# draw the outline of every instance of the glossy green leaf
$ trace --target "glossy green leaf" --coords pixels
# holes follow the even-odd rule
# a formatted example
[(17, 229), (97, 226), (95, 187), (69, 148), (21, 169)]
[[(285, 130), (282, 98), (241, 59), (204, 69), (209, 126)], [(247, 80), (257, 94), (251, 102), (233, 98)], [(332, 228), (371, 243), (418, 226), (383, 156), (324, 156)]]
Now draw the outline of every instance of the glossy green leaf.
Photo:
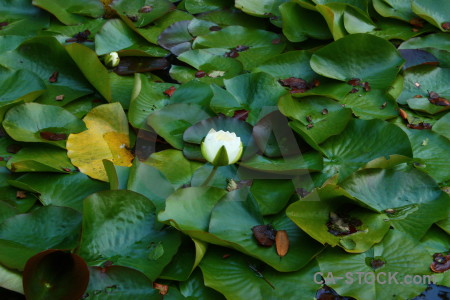
[(10, 184), (18, 188), (28, 191), (39, 194), (39, 200), (46, 206), (51, 205), (69, 207), (81, 211), (82, 209), (82, 200), (92, 193), (107, 189), (108, 185), (102, 182), (91, 179), (82, 173), (78, 172), (70, 174), (28, 173), (14, 180), (9, 181)]
[[(324, 275), (331, 272), (336, 281), (329, 280), (326, 284), (334, 289), (341, 295), (351, 296), (357, 299), (387, 299), (396, 297), (400, 299), (408, 299), (415, 296), (425, 289), (426, 284), (413, 284), (409, 283), (415, 275), (430, 275), (429, 265), (430, 263), (428, 252), (419, 243), (419, 242), (400, 232), (395, 230), (390, 230), (382, 242), (376, 245), (371, 249), (365, 253), (349, 255), (344, 254), (340, 249), (330, 249), (324, 252), (317, 258), (320, 268)], [(374, 260), (380, 260), (385, 262), (380, 268), (373, 268), (371, 262)], [(374, 282), (374, 279), (379, 278), (380, 284), (365, 284), (367, 277), (367, 282)], [(373, 273), (374, 275), (364, 275), (360, 281), (358, 272), (365, 272), (361, 274)], [(336, 279), (342, 275), (345, 280)], [(408, 255), (404, 256), (405, 250)], [(349, 273), (348, 277), (344, 276)], [(392, 273), (391, 277), (387, 276)], [(407, 278), (408, 275), (412, 277)]]
[(67, 173), (75, 170), (75, 168), (70, 161), (65, 150), (51, 146), (41, 145), (32, 146), (24, 147), (7, 162), (7, 167), (13, 172), (48, 172)]
[(31, 213), (17, 215), (6, 220), (0, 225), (0, 260), (2, 264), (10, 268), (23, 270), (25, 264), (30, 257), (44, 250), (53, 248), (60, 249), (73, 249), (77, 244), (80, 232), (81, 218), (81, 214), (71, 208), (52, 206), (38, 208)]
[[(329, 175), (339, 174), (339, 180), (343, 180), (352, 173), (368, 162), (380, 157), (386, 157), (396, 154), (411, 157), (412, 155), (411, 147), (404, 132), (394, 125), (378, 120), (353, 120), (348, 123), (342, 134), (329, 138), (325, 143), (320, 146), (327, 159), (325, 159), (325, 172)], [(384, 146), (389, 144), (389, 148)]]
[(85, 46), (75, 43), (65, 47), (70, 56), (86, 78), (107, 101), (112, 102), (119, 102), (126, 108), (128, 108), (131, 96), (133, 85), (133, 78), (130, 77), (120, 76), (112, 72), (108, 72), (105, 66), (102, 64), (94, 51)]
[(40, 7), (46, 10), (55, 16), (58, 20), (67, 25), (75, 25), (83, 22), (87, 20), (87, 17), (97, 18), (102, 16), (104, 12), (103, 7), (100, 1), (92, 1), (86, 0), (78, 1), (74, 0), (64, 1), (60, 0), (56, 1), (42, 0), (33, 0), (33, 5)]
[(225, 300), (224, 296), (216, 291), (210, 288), (205, 286), (203, 277), (202, 273), (200, 269), (196, 269), (191, 275), (188, 280), (184, 281), (180, 283), (180, 292), (186, 297), (190, 297), (201, 298), (207, 300)]
[(178, 149), (183, 149), (183, 134), (186, 129), (200, 121), (208, 118), (212, 115), (200, 106), (195, 104), (177, 103), (167, 106), (155, 112), (148, 117), (147, 124), (150, 126), (161, 136), (174, 147)]
[(111, 7), (119, 14), (127, 17), (131, 17), (137, 21), (132, 21), (136, 27), (143, 27), (163, 16), (174, 8), (173, 4), (168, 0), (142, 0), (130, 2), (125, 0), (121, 0), (111, 3)]
[(277, 272), (273, 268), (266, 266), (257, 260), (250, 258), (235, 251), (223, 248), (214, 247), (209, 250), (206, 256), (200, 265), (204, 277), (205, 285), (214, 289), (220, 292), (228, 299), (298, 299), (300, 295), (312, 299), (319, 286), (311, 283), (314, 277), (313, 274), (319, 270), (316, 262), (312, 262), (298, 272)]
[[(65, 148), (66, 139), (69, 134), (74, 133), (78, 133), (87, 129), (85, 123), (63, 108), (51, 105), (44, 105), (36, 103), (26, 103), (14, 107), (8, 111), (2, 124), (7, 133), (16, 141), (31, 142), (40, 142), (52, 144), (60, 147)], [(58, 134), (54, 138), (52, 134)]]
[(437, 133), (445, 137), (450, 140), (450, 113), (447, 113), (443, 116), (433, 125), (432, 130)]
[(22, 280), (22, 276), (19, 272), (11, 270), (1, 265), (0, 266), (0, 277), (1, 281), (0, 285), (2, 288), (22, 294), (24, 293), (23, 288)]
[(349, 94), (341, 101), (344, 105), (352, 110), (355, 115), (362, 119), (380, 119), (384, 120), (396, 117), (398, 114), (397, 105), (394, 98), (392, 98), (389, 94), (382, 90), (372, 90), (368, 92), (364, 91), (361, 87), (358, 92)]
[(186, 0), (184, 5), (185, 5), (187, 11), (192, 14), (196, 14), (204, 12), (211, 11), (233, 5), (233, 1), (227, 0)]
[(322, 48), (313, 54), (311, 61), (311, 66), (314, 71), (326, 77), (347, 81), (354, 78), (357, 78), (364, 82), (368, 82), (373, 89), (386, 89), (394, 80), (399, 70), (403, 63), (403, 60), (396, 50), (394, 46), (385, 40), (368, 34), (353, 34), (332, 43)]
[(373, 5), (376, 11), (381, 15), (385, 17), (390, 17), (402, 20), (408, 22), (413, 18), (417, 17), (413, 12), (411, 7), (412, 1), (390, 0), (373, 0)]
[[(417, 170), (413, 170), (406, 172), (392, 170), (372, 169), (359, 171), (355, 173), (341, 184), (342, 188), (346, 190), (349, 194), (361, 201), (362, 203), (379, 212), (385, 212), (390, 219), (393, 227), (412, 236), (419, 240), (431, 226), (435, 222), (445, 218), (448, 214), (448, 210), (444, 209), (436, 211), (435, 207), (449, 207), (450, 203), (449, 197), (443, 193), (431, 177)], [(397, 183), (394, 185), (390, 184), (393, 182)]]
[(258, 204), (259, 208), (262, 215), (270, 215), (278, 213), (284, 208), (294, 193), (294, 186), (292, 180), (272, 179), (257, 179), (253, 181), (250, 190), (251, 194), (255, 199)]
[(450, 9), (450, 3), (445, 0), (437, 0), (432, 2), (424, 0), (413, 0), (411, 5), (413, 12), (430, 23), (438, 28), (443, 31), (448, 31), (450, 28), (445, 28), (444, 24), (450, 22), (449, 16), (447, 13)]
[[(77, 67), (65, 50), (55, 38), (49, 37), (36, 37), (23, 42), (18, 48), (13, 51), (5, 52), (0, 54), (0, 65), (13, 70), (18, 70), (25, 69), (34, 72), (43, 82), (46, 86), (47, 91), (40, 97), (39, 102), (41, 103), (62, 106), (78, 98), (93, 92), (93, 90), (89, 84), (79, 71)], [(63, 101), (56, 101), (56, 96), (63, 95)], [(50, 78), (57, 72), (54, 83)]]
[[(100, 263), (109, 260), (118, 265), (130, 267), (139, 270), (152, 280), (156, 279), (164, 267), (169, 263), (180, 244), (180, 237), (178, 233), (170, 229), (159, 230), (155, 228), (155, 222), (154, 205), (147, 198), (134, 192), (123, 190), (115, 190), (96, 193), (91, 195), (84, 200), (83, 211), (83, 229), (80, 246), (77, 252), (89, 263)], [(153, 248), (159, 243), (163, 246), (164, 253), (157, 257), (151, 256)]]

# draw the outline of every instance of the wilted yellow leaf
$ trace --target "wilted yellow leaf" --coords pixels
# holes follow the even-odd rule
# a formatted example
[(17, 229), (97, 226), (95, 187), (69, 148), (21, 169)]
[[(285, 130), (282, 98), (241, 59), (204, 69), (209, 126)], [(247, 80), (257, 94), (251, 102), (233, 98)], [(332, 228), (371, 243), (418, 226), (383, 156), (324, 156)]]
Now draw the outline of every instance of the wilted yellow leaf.
[(122, 107), (119, 103), (112, 103), (98, 106), (90, 111), (83, 120), (89, 130), (76, 134), (70, 134), (67, 140), (66, 146), (68, 151), (68, 156), (71, 160), (72, 164), (79, 168), (81, 172), (93, 178), (108, 182), (107, 174), (102, 162), (103, 158), (112, 161), (115, 165), (122, 166), (131, 166), (133, 157), (132, 153), (128, 150), (130, 146), (128, 124), (127, 119)]

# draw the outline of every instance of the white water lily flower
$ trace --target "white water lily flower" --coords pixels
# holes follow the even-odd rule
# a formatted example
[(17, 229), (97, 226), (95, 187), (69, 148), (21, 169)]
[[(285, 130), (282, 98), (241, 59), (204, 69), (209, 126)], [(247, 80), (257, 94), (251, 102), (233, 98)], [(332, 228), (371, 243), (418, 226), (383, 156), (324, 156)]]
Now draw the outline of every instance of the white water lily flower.
[(243, 150), (243, 145), (240, 138), (233, 132), (224, 131), (222, 130), (218, 131), (211, 129), (208, 133), (201, 145), (201, 150), (203, 155), (206, 160), (216, 166), (222, 166), (236, 163), (240, 158), (242, 154)]
[(120, 58), (117, 52), (112, 52), (105, 56), (104, 61), (106, 66), (110, 67), (114, 67), (118, 66), (119, 62), (120, 62)]

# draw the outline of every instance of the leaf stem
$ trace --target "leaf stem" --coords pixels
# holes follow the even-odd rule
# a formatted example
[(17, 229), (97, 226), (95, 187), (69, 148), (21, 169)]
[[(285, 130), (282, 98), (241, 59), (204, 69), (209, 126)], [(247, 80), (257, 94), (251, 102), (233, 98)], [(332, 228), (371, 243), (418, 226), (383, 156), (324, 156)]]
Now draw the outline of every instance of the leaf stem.
[(201, 186), (203, 187), (204, 186), (208, 186), (208, 185), (215, 175), (215, 174), (217, 170), (218, 166), (214, 166), (211, 172), (207, 178), (206, 179)]

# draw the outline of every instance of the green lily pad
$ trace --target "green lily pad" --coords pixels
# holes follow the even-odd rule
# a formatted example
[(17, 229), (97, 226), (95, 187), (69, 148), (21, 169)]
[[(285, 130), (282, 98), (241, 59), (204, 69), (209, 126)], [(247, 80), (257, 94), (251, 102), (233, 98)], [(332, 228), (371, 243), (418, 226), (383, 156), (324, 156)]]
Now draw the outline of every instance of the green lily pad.
[(319, 13), (306, 9), (293, 2), (286, 2), (279, 6), (282, 19), (283, 33), (291, 42), (300, 42), (309, 38), (324, 39), (324, 40), (329, 39), (332, 37), (326, 24), (322, 19)]
[(433, 125), (432, 130), (437, 133), (445, 137), (450, 140), (450, 113), (447, 113), (443, 116)]
[(11, 185), (24, 190), (39, 194), (39, 199), (45, 206), (52, 205), (68, 207), (81, 211), (82, 209), (82, 200), (92, 193), (107, 189), (108, 185), (105, 183), (91, 179), (82, 173), (79, 172), (71, 174), (28, 173), (16, 179), (8, 181)]
[(34, 35), (39, 30), (48, 26), (50, 21), (50, 15), (32, 4), (32, 2), (25, 0), (16, 0), (12, 2), (3, 0), (0, 3), (0, 9), (2, 17), (2, 21), (6, 21), (8, 24), (1, 27), (0, 36), (11, 36), (15, 35), (19, 36), (28, 37)]
[(41, 142), (51, 144), (64, 148), (68, 134), (81, 132), (87, 129), (83, 121), (77, 118), (71, 113), (60, 107), (49, 105), (44, 105), (36, 103), (26, 103), (14, 107), (8, 111), (2, 124), (7, 133), (16, 141), (31, 142)]
[(62, 149), (44, 145), (24, 147), (7, 162), (7, 167), (13, 172), (48, 172), (67, 173), (76, 169), (71, 163), (67, 155), (67, 151)]
[(228, 115), (237, 110), (245, 110), (249, 111), (248, 117), (246, 121), (252, 125), (256, 124), (260, 119), (274, 110), (279, 97), (283, 95), (285, 91), (274, 78), (267, 74), (263, 72), (251, 74), (244, 74), (224, 81), (227, 92), (213, 87), (214, 96), (211, 101), (211, 106), (216, 113), (222, 112)]
[[(215, 173), (208, 183), (208, 186), (215, 187), (223, 189), (226, 189), (231, 179), (239, 184), (239, 178), (236, 165), (228, 165), (226, 166), (221, 166), (217, 168)], [(212, 172), (213, 166), (210, 164), (205, 164), (196, 170), (192, 177), (191, 186), (202, 186)]]
[(418, 17), (412, 12), (411, 1), (387, 0), (373, 0), (373, 5), (375, 9), (378, 13), (384, 17), (396, 18), (397, 19), (408, 22), (412, 19)]
[(95, 50), (98, 55), (103, 55), (115, 51), (124, 50), (123, 53), (126, 53), (127, 50), (135, 50), (135, 54), (139, 54), (145, 56), (155, 56), (157, 57), (164, 56), (168, 53), (159, 47), (147, 43), (143, 38), (138, 35), (123, 22), (119, 19), (112, 19), (105, 22), (97, 34), (95, 34)]
[(197, 50), (193, 50), (187, 51), (181, 54), (178, 58), (182, 61), (187, 63), (195, 68), (199, 70), (196, 74), (202, 71), (206, 74), (198, 80), (208, 83), (214, 83), (222, 85), (224, 79), (229, 79), (234, 77), (241, 73), (243, 68), (241, 62), (232, 58), (212, 54), (207, 50), (199, 49)]
[(275, 158), (271, 159), (260, 155), (256, 155), (249, 159), (240, 163), (242, 167), (254, 170), (272, 173), (282, 175), (302, 175), (309, 172), (319, 171), (323, 168), (322, 161), (322, 157), (317, 152), (312, 152), (292, 157), (282, 158)]
[(450, 21), (449, 15), (447, 13), (450, 9), (450, 2), (443, 0), (438, 0), (431, 2), (424, 0), (413, 0), (411, 4), (412, 10), (413, 12), (430, 23), (438, 28), (443, 31), (448, 31), (450, 28), (446, 28), (445, 23), (449, 23)]
[(0, 97), (0, 121), (3, 120), (3, 117), (8, 108), (12, 106), (12, 104), (17, 103), (21, 101), (26, 102), (31, 102), (41, 95), (45, 90), (45, 86), (39, 77), (33, 73), (25, 70), (11, 71), (0, 69), (0, 90), (2, 90), (2, 94)]
[(399, 20), (388, 18), (380, 18), (375, 22), (377, 27), (369, 33), (379, 37), (388, 40), (394, 40), (398, 39), (408, 42), (411, 38), (422, 35), (425, 33), (433, 32), (435, 30), (433, 26), (427, 23), (421, 28), (415, 28), (410, 24)]
[(200, 265), (204, 278), (205, 285), (220, 292), (228, 299), (287, 299), (291, 300), (298, 299), (300, 292), (292, 292), (300, 290), (302, 295), (312, 299), (316, 291), (319, 286), (311, 283), (315, 272), (319, 271), (318, 267), (316, 262), (312, 262), (298, 272), (278, 272), (256, 260), (232, 250), (216, 247), (211, 247), (202, 261)]
[[(386, 157), (396, 154), (411, 157), (412, 155), (411, 147), (404, 132), (398, 130), (396, 126), (380, 120), (360, 120), (354, 119), (348, 123), (342, 134), (330, 138), (320, 146), (327, 159), (325, 161), (325, 167), (326, 173), (331, 177), (339, 172), (339, 180), (343, 180), (353, 172), (357, 170), (368, 162), (380, 157)], [(389, 145), (388, 149), (384, 145)]]
[[(163, 269), (170, 261), (180, 245), (180, 237), (178, 233), (170, 229), (160, 230), (155, 229), (155, 221), (154, 206), (147, 198), (134, 192), (123, 190), (114, 190), (96, 193), (91, 195), (84, 200), (83, 213), (83, 231), (78, 252), (88, 263), (100, 263), (109, 260), (118, 265), (130, 267), (139, 270), (152, 280), (156, 279)], [(152, 256), (152, 249), (160, 243), (164, 251), (162, 255)], [(117, 239), (117, 236), (123, 236), (123, 239)]]
[[(413, 277), (417, 275), (427, 279), (420, 275), (430, 275), (428, 252), (420, 245), (418, 241), (399, 231), (395, 230), (390, 230), (382, 242), (376, 245), (365, 253), (349, 255), (344, 253), (338, 249), (330, 249), (319, 255), (317, 259), (319, 264), (320, 269), (324, 275), (328, 274), (332, 274), (333, 278), (331, 278), (325, 283), (341, 294), (354, 297), (357, 299), (391, 299), (396, 297), (399, 299), (409, 299), (415, 296), (425, 289), (426, 284), (412, 284)], [(363, 272), (361, 277), (359, 277), (358, 272)], [(342, 276), (345, 281), (337, 278)], [(375, 283), (378, 277), (379, 283)], [(382, 265), (377, 268), (371, 267)], [(365, 284), (368, 283), (373, 282), (373, 284)]]
[(120, 102), (124, 108), (128, 108), (130, 100), (134, 82), (133, 78), (131, 77), (120, 76), (112, 72), (108, 72), (106, 68), (100, 61), (95, 52), (87, 47), (76, 43), (65, 46), (65, 49), (76, 64), (75, 69), (79, 68), (81, 72), (86, 78), (108, 102)]
[(211, 288), (205, 286), (203, 277), (202, 273), (200, 269), (196, 269), (186, 281), (180, 282), (180, 292), (186, 297), (191, 297), (200, 298), (206, 300), (225, 300), (224, 296)]
[(364, 82), (368, 82), (373, 89), (387, 89), (396, 77), (399, 70), (403, 63), (403, 60), (392, 44), (385, 40), (368, 34), (353, 34), (338, 40), (322, 48), (313, 54), (311, 61), (311, 66), (314, 71), (323, 76), (340, 80), (346, 81), (357, 78)]
[(262, 215), (270, 215), (279, 213), (286, 205), (293, 195), (295, 191), (294, 186), (292, 180), (275, 179), (255, 179), (252, 183), (250, 190), (251, 194), (255, 199), (258, 204), (260, 211)]
[[(300, 228), (322, 244), (328, 244), (334, 247), (339, 246), (348, 252), (355, 253), (360, 253), (366, 251), (375, 244), (381, 241), (386, 233), (389, 229), (389, 223), (385, 221), (386, 217), (384, 214), (377, 214), (356, 205), (355, 200), (347, 193), (336, 185), (328, 185), (324, 187), (314, 191), (304, 198), (290, 205), (286, 211), (287, 216), (293, 220)], [(333, 215), (337, 215), (339, 219), (333, 221)], [(352, 225), (352, 219), (358, 222)], [(350, 218), (350, 221), (345, 221), (345, 218)]]
[(202, 106), (205, 110), (210, 111), (208, 106), (209, 106), (213, 93), (209, 84), (195, 79), (186, 83), (178, 87), (170, 98), (168, 103), (189, 103), (196, 104)]
[(22, 280), (22, 275), (20, 272), (11, 270), (3, 266), (0, 266), (0, 276), (2, 283), (1, 282), (2, 292), (4, 291), (3, 289), (16, 292), (20, 294), (24, 294)]
[(414, 49), (433, 48), (441, 50), (450, 51), (450, 38), (448, 34), (442, 33), (436, 33), (423, 36), (410, 39), (402, 43), (399, 47), (399, 49)]
[[(13, 51), (4, 52), (0, 56), (0, 65), (13, 70), (18, 70), (25, 69), (33, 72), (42, 80), (46, 87), (47, 91), (40, 97), (39, 102), (41, 103), (62, 106), (78, 98), (92, 93), (93, 89), (79, 71), (76, 65), (67, 53), (62, 45), (54, 37), (36, 37), (23, 42), (18, 48)], [(56, 101), (56, 97), (63, 95), (62, 101)]]
[[(25, 264), (30, 257), (44, 250), (53, 248), (60, 249), (73, 249), (77, 244), (79, 236), (81, 221), (81, 214), (74, 210), (66, 207), (48, 206), (34, 210), (32, 213), (16, 215), (4, 221), (0, 226), (0, 242), (1, 246), (0, 255), (0, 262), (7, 267), (15, 269), (23, 270)], [(35, 238), (39, 235), (39, 239)]]
[(155, 131), (174, 147), (178, 149), (183, 149), (183, 134), (186, 129), (200, 121), (211, 117), (211, 114), (203, 109), (200, 105), (185, 103), (177, 103), (166, 106), (159, 110), (151, 114), (147, 120), (147, 124), (152, 127)]
[(24, 270), (23, 277), (24, 292), (27, 298), (33, 300), (65, 298), (70, 297), (81, 297), (88, 285), (89, 279), (89, 270), (82, 258), (75, 254), (69, 253), (59, 250), (47, 250), (32, 257), (28, 260)]
[(169, 102), (168, 97), (164, 92), (172, 86), (176, 87), (177, 85), (166, 83), (159, 83), (151, 81), (143, 74), (136, 74), (135, 77), (133, 92), (128, 113), (128, 117), (131, 124), (136, 128), (141, 128), (145, 125), (145, 121), (152, 112), (165, 106)]
[[(322, 143), (331, 136), (336, 135), (342, 132), (351, 118), (351, 111), (343, 107), (337, 102), (327, 98), (323, 97), (314, 96), (296, 99), (289, 95), (281, 96), (278, 104), (279, 108), (282, 113), (295, 121), (289, 123), (292, 129), (298, 133), (315, 149), (319, 149), (318, 145)], [(307, 128), (312, 123), (314, 127)]]
[[(377, 211), (386, 213), (395, 229), (406, 233), (419, 240), (431, 226), (434, 223), (448, 216), (448, 212), (444, 209), (436, 211), (436, 207), (448, 207), (450, 203), (450, 199), (446, 194), (442, 192), (433, 179), (423, 172), (414, 169), (408, 172), (391, 170), (373, 169), (368, 169), (355, 173), (341, 184), (342, 188), (344, 189), (351, 195), (359, 200), (364, 204)], [(397, 184), (391, 185), (392, 181)]]
[(262, 17), (266, 17), (271, 14), (273, 14), (276, 8), (281, 4), (287, 1), (283, 0), (265, 0), (261, 1), (249, 0), (235, 0), (235, 7), (250, 15)]
[(89, 267), (89, 272), (90, 274), (88, 286), (84, 295), (84, 299), (95, 300), (105, 300), (112, 297), (117, 300), (134, 299), (144, 299), (155, 300), (160, 299), (161, 296), (158, 291), (152, 287), (152, 282), (142, 273), (134, 269), (126, 267), (113, 265), (108, 267)]
[(143, 27), (147, 25), (166, 14), (170, 11), (174, 9), (173, 4), (168, 0), (142, 0), (130, 2), (125, 0), (113, 1), (110, 6), (120, 15), (126, 17), (130, 18), (136, 27)]
[(101, 17), (104, 13), (104, 9), (101, 2), (85, 0), (79, 1), (74, 0), (64, 1), (60, 0), (56, 1), (42, 0), (33, 0), (33, 5), (37, 6), (48, 11), (50, 13), (54, 15), (58, 20), (67, 25), (74, 25), (85, 22), (89, 17), (93, 18), (97, 18)]
[(187, 11), (192, 14), (196, 14), (214, 10), (224, 8), (228, 6), (233, 5), (232, 1), (226, 0), (227, 1), (219, 0), (187, 0), (184, 4)]
[(163, 31), (161, 33), (158, 38), (158, 44), (164, 48), (170, 51), (175, 55), (179, 55), (184, 52), (191, 50), (192, 42), (193, 38), (188, 29), (190, 22), (189, 20), (184, 20), (175, 23), (168, 27)]
[(450, 69), (433, 66), (422, 65), (405, 70), (404, 87), (402, 93), (397, 100), (398, 103), (403, 104), (407, 103), (411, 108), (430, 113), (435, 113), (447, 109), (449, 106), (442, 106), (431, 104), (429, 100), (429, 93), (433, 92), (438, 93), (439, 97), (450, 99), (450, 89), (446, 83), (450, 78)]
[(397, 104), (394, 98), (392, 98), (389, 94), (382, 90), (372, 90), (368, 92), (364, 91), (364, 89), (362, 89), (355, 93), (350, 93), (341, 101), (344, 105), (352, 110), (356, 116), (357, 116), (361, 119), (380, 119), (384, 120), (396, 117), (398, 114)]
[(413, 156), (418, 162), (417, 167), (429, 174), (439, 183), (450, 179), (450, 175), (447, 171), (450, 163), (447, 157), (450, 150), (450, 141), (444, 137), (431, 131), (410, 129), (405, 128), (403, 129), (407, 134), (411, 143), (413, 152)]
[[(205, 35), (197, 37), (194, 41), (193, 46), (194, 49), (205, 48), (218, 48), (222, 49), (220, 53), (225, 54), (229, 48), (229, 52), (237, 53), (238, 55), (235, 59), (239, 60), (243, 65), (245, 70), (251, 70), (267, 59), (281, 53), (285, 47), (285, 43), (280, 41), (277, 34), (263, 30), (253, 29), (240, 26), (229, 26), (219, 31), (213, 31)], [(230, 50), (231, 49), (235, 49), (239, 46), (250, 47), (244, 50)]]

